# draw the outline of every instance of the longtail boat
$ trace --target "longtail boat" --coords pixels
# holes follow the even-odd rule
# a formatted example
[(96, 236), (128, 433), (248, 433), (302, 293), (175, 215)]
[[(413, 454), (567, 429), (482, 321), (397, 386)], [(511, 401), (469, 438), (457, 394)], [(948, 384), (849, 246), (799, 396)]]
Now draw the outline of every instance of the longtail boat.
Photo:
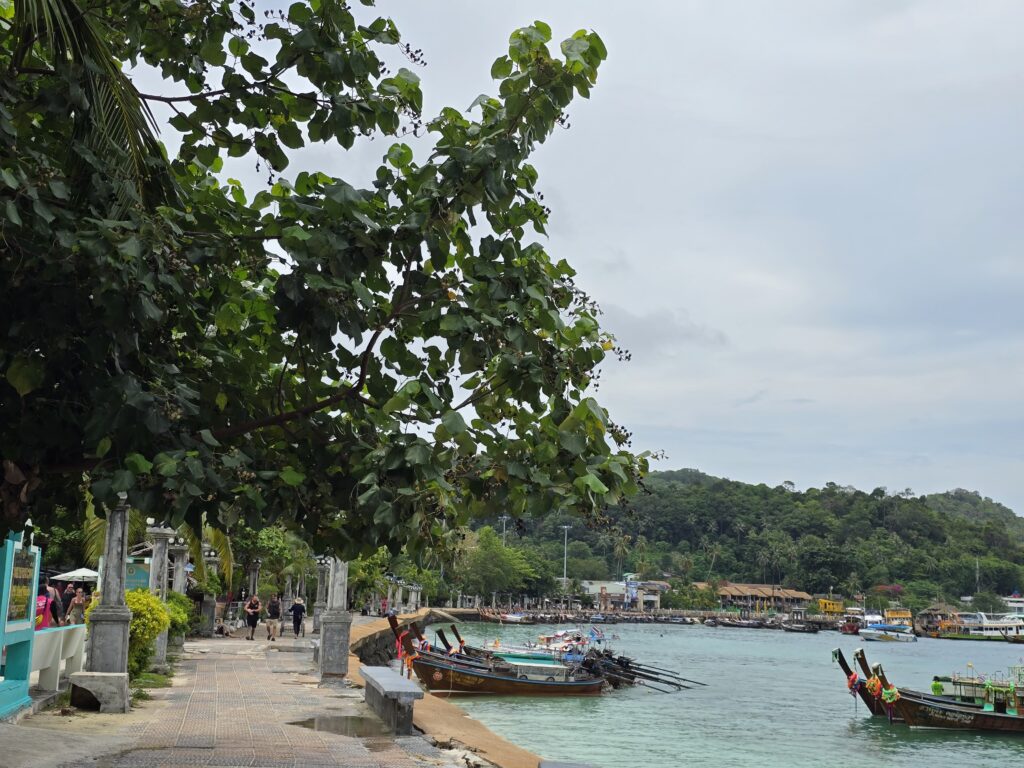
[[(855, 650), (853, 657), (861, 668), (865, 676), (860, 678), (847, 662), (841, 650), (837, 648), (833, 650), (833, 659), (837, 661), (847, 680), (847, 687), (850, 693), (859, 697), (873, 716), (888, 717), (894, 722), (903, 721), (903, 715), (895, 704), (894, 695), (889, 689), (895, 690), (884, 676), (884, 671), (880, 675), (878, 665), (873, 669), (869, 666), (863, 649)], [(901, 696), (910, 694), (923, 700), (944, 705), (951, 704), (975, 710), (981, 707), (981, 702), (969, 697), (965, 698), (934, 693), (930, 694), (901, 688), (897, 693)]]
[(496, 667), (479, 664), (467, 664), (438, 653), (426, 651), (418, 651), (413, 647), (411, 639), (406, 635), (401, 639), (406, 655), (406, 662), (427, 689), (438, 695), (476, 693), (506, 695), (591, 695), (600, 693), (606, 683), (604, 677), (580, 669), (576, 670), (564, 667), (548, 670), (552, 673), (540, 680), (518, 669), (519, 675), (511, 675)]
[(893, 704), (903, 721), (913, 727), (945, 728), (1013, 733), (1024, 733), (1024, 691), (1019, 691), (1011, 680), (1004, 685), (988, 682), (981, 706), (966, 704), (938, 697), (932, 697), (907, 689), (898, 689), (889, 683), (880, 664), (874, 664), (873, 670), (889, 691), (895, 691)]

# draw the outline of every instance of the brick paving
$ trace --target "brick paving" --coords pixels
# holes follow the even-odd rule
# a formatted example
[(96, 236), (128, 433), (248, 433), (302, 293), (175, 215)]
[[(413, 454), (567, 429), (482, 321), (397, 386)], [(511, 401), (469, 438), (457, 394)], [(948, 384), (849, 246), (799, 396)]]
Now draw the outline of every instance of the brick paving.
[[(125, 725), (112, 716), (89, 715), (114, 728), (120, 743), (108, 752), (94, 746), (67, 760), (52, 762), (65, 768), (183, 768), (187, 766), (220, 766), (226, 768), (325, 768), (344, 765), (356, 768), (456, 768), (459, 763), (421, 737), (353, 737), (301, 727), (293, 723), (317, 717), (374, 717), (363, 702), (362, 690), (344, 684), (319, 688), (308, 641), (280, 640), (276, 642), (219, 639), (187, 643), (171, 688), (150, 690), (154, 700), (141, 708), (152, 712)], [(32, 723), (43, 715), (26, 718), (22, 738), (39, 739), (40, 727), (61, 729), (60, 722)], [(63, 745), (74, 745), (73, 733), (52, 734)], [(0, 750), (5, 735), (0, 731)]]

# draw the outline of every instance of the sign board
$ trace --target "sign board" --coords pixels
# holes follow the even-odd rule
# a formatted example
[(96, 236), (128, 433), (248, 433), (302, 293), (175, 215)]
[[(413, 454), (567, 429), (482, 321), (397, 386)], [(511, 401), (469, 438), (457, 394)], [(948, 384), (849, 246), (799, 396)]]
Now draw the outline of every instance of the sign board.
[(13, 556), (13, 564), (10, 585), (10, 595), (7, 616), (8, 623), (28, 620), (30, 616), (34, 616), (35, 578), (35, 556), (33, 552), (23, 549), (18, 549)]
[(149, 589), (149, 580), (150, 566), (148, 562), (130, 562), (126, 564), (125, 591), (136, 589)]

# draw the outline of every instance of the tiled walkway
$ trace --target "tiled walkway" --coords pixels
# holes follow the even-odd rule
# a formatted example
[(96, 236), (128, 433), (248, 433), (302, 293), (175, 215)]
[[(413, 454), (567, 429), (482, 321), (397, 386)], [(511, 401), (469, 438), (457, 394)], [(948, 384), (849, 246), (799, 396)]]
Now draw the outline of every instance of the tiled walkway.
[[(110, 738), (121, 743), (104, 754), (96, 744), (53, 764), (76, 768), (177, 768), (187, 766), (290, 768), (348, 766), (364, 768), (420, 768), (427, 766), (455, 768), (456, 763), (421, 737), (350, 737), (301, 727), (293, 723), (318, 716), (371, 716), (362, 701), (362, 690), (345, 686), (318, 688), (309, 649), (287, 640), (268, 645), (265, 641), (212, 640), (189, 644), (177, 670), (173, 687), (152, 691), (153, 697), (129, 723), (119, 722), (116, 716), (85, 715), (84, 719), (97, 718), (97, 725), (111, 725)], [(76, 727), (61, 728), (60, 717), (41, 715), (26, 719), (18, 729), (38, 743), (47, 743), (41, 729), (59, 728), (64, 733), (52, 733), (55, 748), (74, 747), (75, 731), (85, 735), (78, 718), (63, 721)], [(2, 748), (4, 738), (19, 738), (8, 731), (0, 731), (0, 765), (5, 765)]]

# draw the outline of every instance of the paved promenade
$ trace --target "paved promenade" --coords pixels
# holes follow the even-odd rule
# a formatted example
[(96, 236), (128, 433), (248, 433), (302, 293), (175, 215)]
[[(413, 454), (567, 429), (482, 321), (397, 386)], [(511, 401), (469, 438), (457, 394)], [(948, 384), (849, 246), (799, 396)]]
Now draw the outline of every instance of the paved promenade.
[(0, 724), (0, 767), (9, 768), (177, 768), (187, 766), (290, 768), (345, 766), (368, 768), (464, 768), (452, 753), (439, 750), (422, 737), (349, 736), (301, 727), (295, 723), (316, 718), (371, 715), (362, 700), (362, 690), (347, 684), (318, 688), (309, 641), (285, 639), (268, 644), (260, 626), (254, 642), (239, 639), (212, 639), (188, 643), (170, 688), (151, 690), (153, 699), (142, 703), (127, 716), (90, 713), (65, 716), (50, 711), (29, 717), (16, 725)]

